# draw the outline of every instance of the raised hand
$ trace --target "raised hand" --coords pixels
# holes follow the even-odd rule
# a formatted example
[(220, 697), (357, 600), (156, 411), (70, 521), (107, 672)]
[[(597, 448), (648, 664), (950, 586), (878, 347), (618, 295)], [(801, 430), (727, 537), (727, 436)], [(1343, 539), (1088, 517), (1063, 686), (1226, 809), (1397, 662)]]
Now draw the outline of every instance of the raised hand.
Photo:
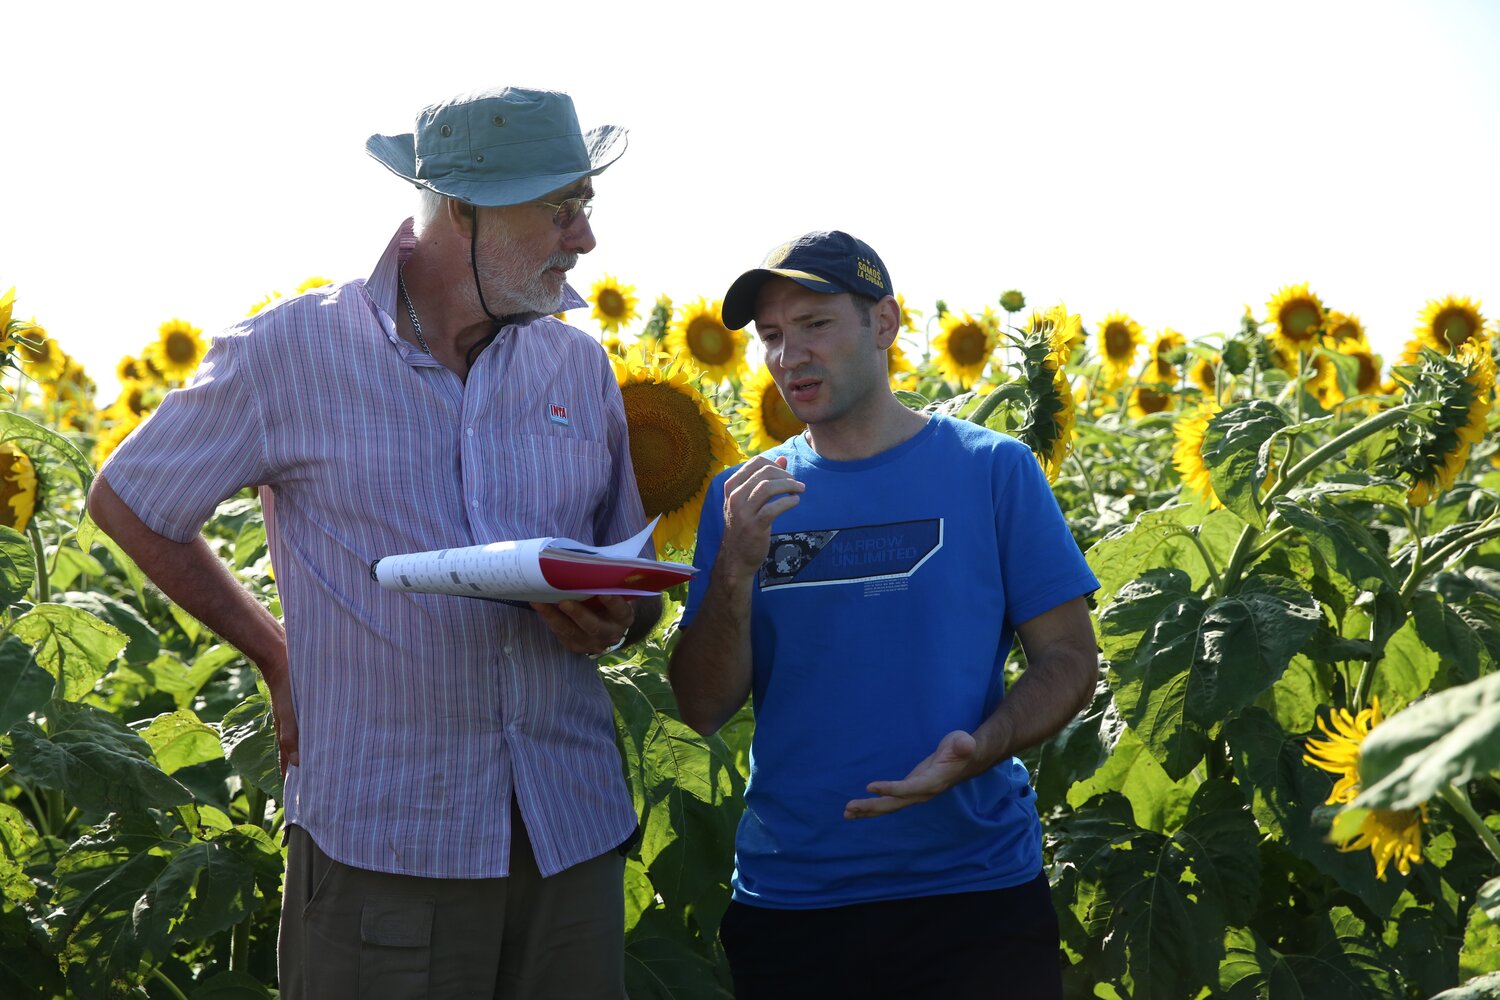
[(777, 516), (798, 504), (805, 485), (786, 471), (787, 458), (780, 456), (774, 462), (762, 456), (749, 460), (726, 481), (724, 493), (724, 534), (718, 556), (718, 563), (742, 576), (750, 576), (759, 570), (765, 559), (770, 545), (770, 526)]
[(903, 779), (895, 781), (875, 781), (867, 785), (867, 791), (878, 797), (852, 800), (845, 805), (844, 819), (867, 818), (886, 814), (929, 800), (982, 770), (976, 759), (976, 742), (971, 733), (955, 730), (944, 737), (935, 751), (920, 763)]

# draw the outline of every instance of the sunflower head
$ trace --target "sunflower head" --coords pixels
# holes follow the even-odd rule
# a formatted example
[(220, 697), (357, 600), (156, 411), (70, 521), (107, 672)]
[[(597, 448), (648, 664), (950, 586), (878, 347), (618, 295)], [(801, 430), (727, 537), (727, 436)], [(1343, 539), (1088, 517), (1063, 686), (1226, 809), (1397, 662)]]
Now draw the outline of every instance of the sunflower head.
[(744, 384), (742, 391), (743, 404), (737, 412), (744, 422), (750, 453), (757, 454), (773, 448), (804, 430), (806, 425), (797, 417), (786, 403), (769, 370), (763, 367)]
[(17, 531), (24, 531), (34, 512), (37, 494), (37, 479), (34, 465), (28, 456), (13, 442), (0, 443), (0, 523)]
[(113, 452), (123, 441), (144, 419), (144, 415), (127, 409), (112, 410), (112, 422), (105, 428), (98, 432), (91, 458), (96, 468), (101, 467)]
[(1022, 337), (1019, 366), (1026, 389), (1024, 407), (1016, 436), (1031, 448), (1050, 482), (1055, 482), (1071, 446), (1076, 416), (1076, 399), (1066, 370), (1074, 334), (1081, 326), (1081, 319), (1060, 304), (1043, 313), (1034, 313)]
[(897, 341), (893, 341), (886, 352), (888, 376), (893, 383), (902, 375), (914, 371), (914, 366)]
[(1221, 408), (1215, 403), (1210, 402), (1201, 404), (1174, 423), (1173, 430), (1174, 435), (1173, 464), (1180, 474), (1183, 485), (1206, 502), (1211, 510), (1216, 510), (1224, 507), (1213, 488), (1209, 471), (1202, 455), (1204, 437), (1209, 423)]
[(1117, 311), (1107, 315), (1097, 328), (1098, 353), (1106, 371), (1106, 381), (1112, 388), (1117, 387), (1127, 379), (1132, 368), (1138, 351), (1145, 341), (1143, 328), (1126, 313)]
[(294, 294), (300, 294), (318, 288), (328, 286), (333, 284), (333, 279), (316, 275), (310, 276), (295, 286), (294, 290)]
[(1348, 352), (1361, 348), (1368, 350), (1369, 346), (1365, 329), (1357, 316), (1336, 311), (1328, 311), (1323, 328), (1325, 342), (1336, 350)]
[(605, 332), (616, 333), (638, 317), (638, 299), (634, 296), (635, 288), (618, 282), (612, 275), (605, 274), (592, 286), (589, 298), (592, 303), (591, 317), (599, 322)]
[(679, 358), (712, 381), (721, 382), (728, 378), (742, 379), (748, 371), (745, 355), (749, 337), (744, 330), (730, 331), (722, 321), (722, 301), (700, 298), (681, 309), (662, 343), (663, 350)]
[(692, 382), (683, 361), (667, 361), (642, 351), (640, 360), (611, 357), (623, 400), (629, 431), (631, 458), (646, 517), (662, 517), (652, 536), (659, 553), (670, 547), (682, 552), (691, 550), (706, 489), (716, 473), (744, 459), (720, 414)]
[(914, 332), (918, 331), (917, 321), (920, 317), (921, 313), (908, 305), (904, 299), (904, 295), (898, 292), (896, 298), (900, 314), (900, 325), (903, 330)]
[(63, 373), (70, 359), (57, 342), (47, 335), (47, 331), (33, 320), (20, 334), (25, 339), (19, 343), (18, 355), (27, 374), (40, 383), (46, 384), (60, 377)]
[(8, 334), (12, 319), (16, 290), (13, 286), (0, 296), (0, 335)]
[(1288, 353), (1309, 352), (1317, 346), (1326, 318), (1324, 308), (1319, 297), (1309, 289), (1308, 283), (1284, 286), (1268, 303), (1269, 321), (1276, 327), (1268, 334), (1272, 341)]
[(246, 317), (253, 317), (277, 300), (282, 297), (282, 293), (278, 290), (273, 290), (250, 306), (246, 313)]
[(940, 331), (933, 341), (932, 347), (939, 367), (945, 379), (963, 390), (979, 380), (999, 343), (999, 319), (990, 309), (986, 309), (977, 317), (967, 312), (946, 312), (942, 315)]
[(207, 350), (207, 346), (200, 329), (181, 319), (173, 318), (160, 326), (157, 340), (148, 345), (147, 350), (155, 368), (161, 372), (164, 378), (175, 381), (185, 381), (195, 372)]
[(1164, 391), (1162, 386), (1153, 387), (1144, 385), (1134, 387), (1130, 395), (1127, 412), (1134, 419), (1138, 420), (1167, 410), (1172, 406), (1173, 396), (1169, 391)]
[(1014, 314), (1025, 308), (1026, 301), (1024, 295), (1018, 290), (1012, 289), (1000, 294), (999, 301), (1000, 306), (1008, 313)]
[(1451, 357), (1425, 349), (1421, 366), (1398, 369), (1396, 375), (1404, 384), (1403, 393), (1408, 403), (1428, 404), (1424, 413), (1417, 414), (1397, 425), (1395, 439), (1383, 458), (1387, 467), (1409, 481), (1408, 502), (1413, 506), (1424, 506), (1451, 487), (1467, 462), (1472, 446), (1482, 440), (1493, 401), (1496, 369), (1488, 339), (1466, 341)]
[(1485, 336), (1485, 320), (1479, 310), (1481, 303), (1476, 300), (1450, 295), (1441, 299), (1429, 301), (1419, 318), (1419, 323), (1415, 331), (1418, 339), (1423, 345), (1443, 354), (1451, 354), (1468, 341)]
[(1427, 821), (1427, 810), (1425, 802), (1419, 809), (1390, 810), (1377, 808), (1368, 810), (1358, 829), (1352, 836), (1340, 839), (1339, 848), (1341, 852), (1359, 851), (1368, 848), (1375, 860), (1378, 880), (1385, 881), (1387, 868), (1393, 860), (1401, 875), (1410, 875), (1412, 865), (1423, 862), (1421, 850), (1421, 828)]
[(1212, 399), (1219, 391), (1218, 380), (1218, 369), (1223, 360), (1217, 356), (1211, 358), (1198, 356), (1189, 368), (1188, 377), (1191, 383), (1198, 388), (1207, 396)]

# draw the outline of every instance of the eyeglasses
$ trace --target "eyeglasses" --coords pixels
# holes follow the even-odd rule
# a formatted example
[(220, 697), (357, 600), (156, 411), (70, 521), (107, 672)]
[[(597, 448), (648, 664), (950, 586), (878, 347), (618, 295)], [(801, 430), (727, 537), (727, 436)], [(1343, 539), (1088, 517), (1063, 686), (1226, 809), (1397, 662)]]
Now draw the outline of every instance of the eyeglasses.
[(560, 203), (555, 203), (539, 200), (534, 203), (554, 209), (553, 221), (556, 226), (565, 229), (572, 225), (580, 214), (586, 219), (590, 217), (592, 209), (592, 194), (588, 197), (577, 197), (566, 199)]

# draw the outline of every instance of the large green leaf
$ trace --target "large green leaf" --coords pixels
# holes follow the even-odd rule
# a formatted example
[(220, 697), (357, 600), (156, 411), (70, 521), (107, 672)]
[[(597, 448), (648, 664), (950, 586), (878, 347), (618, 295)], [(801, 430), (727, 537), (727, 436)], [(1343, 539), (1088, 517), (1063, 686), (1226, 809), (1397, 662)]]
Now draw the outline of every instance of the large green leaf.
[(708, 950), (693, 938), (664, 909), (649, 910), (626, 936), (624, 960), (627, 993), (632, 1000), (731, 1000), (733, 993), (717, 942)]
[(26, 867), (33, 852), (39, 844), (39, 836), (19, 810), (5, 802), (0, 802), (0, 896), (11, 902), (22, 902), (35, 896), (35, 886), (26, 872)]
[(1228, 781), (1214, 780), (1204, 783), (1193, 796), (1184, 825), (1170, 837), (1136, 828), (1124, 800), (1111, 792), (1055, 824), (1052, 836), (1057, 862), (1078, 872), (1079, 885), (1092, 884), (1098, 891), (1085, 897), (1088, 910), (1081, 919), (1102, 943), (1102, 974), (1115, 981), (1128, 973), (1138, 997), (1189, 999), (1217, 980), (1226, 928), (1247, 921), (1255, 907), (1259, 889), (1259, 834), (1239, 792)]
[(1439, 656), (1443, 675), (1441, 687), (1449, 687), (1478, 679), (1482, 662), (1487, 658), (1487, 652), (1480, 637), (1463, 613), (1460, 606), (1450, 605), (1431, 592), (1420, 592), (1413, 597), (1412, 610), (1417, 634), (1425, 645)]
[(1275, 404), (1264, 400), (1250, 400), (1223, 410), (1210, 421), (1205, 432), (1201, 452), (1202, 458), (1209, 471), (1211, 484), (1220, 501), (1246, 521), (1258, 527), (1264, 527), (1265, 516), (1259, 504), (1258, 495), (1267, 477), (1270, 465), (1269, 444), (1272, 438), (1287, 427), (1286, 415)]
[(600, 669), (614, 703), (618, 733), (630, 783), (641, 820), (639, 855), (667, 909), (695, 923), (704, 942), (713, 942), (719, 918), (728, 902), (727, 876), (732, 867), (734, 836), (742, 806), (743, 783), (728, 747), (715, 738), (704, 739), (680, 721), (669, 685), (662, 674), (627, 663)]
[(1175, 602), (1164, 611), (1129, 662), (1115, 665), (1109, 676), (1121, 714), (1161, 762), (1173, 780), (1182, 778), (1201, 759), (1211, 729), (1251, 703), (1280, 678), (1288, 663), (1321, 622), (1321, 614), (1311, 596), (1291, 582), (1256, 576), (1239, 593), (1208, 604), (1197, 597)]
[(43, 707), (51, 698), (55, 685), (55, 679), (37, 665), (31, 647), (13, 636), (6, 636), (0, 643), (0, 733)]
[(1316, 498), (1304, 504), (1283, 497), (1274, 502), (1275, 510), (1284, 522), (1296, 528), (1307, 544), (1323, 558), (1327, 564), (1347, 580), (1364, 590), (1397, 589), (1399, 583), (1390, 564), (1386, 546), (1371, 534), (1365, 523), (1325, 498)]
[(1310, 921), (1316, 928), (1316, 949), (1306, 954), (1286, 954), (1272, 947), (1251, 929), (1231, 929), (1226, 942), (1226, 953), (1219, 970), (1219, 985), (1227, 1000), (1367, 1000), (1395, 995), (1390, 991), (1394, 978), (1378, 957), (1379, 937), (1346, 907), (1335, 907), (1327, 914), (1313, 914)]
[(31, 543), (27, 536), (7, 526), (0, 525), (0, 607), (7, 607), (27, 595), (35, 580), (35, 560)]
[(1038, 812), (1045, 814), (1065, 801), (1071, 786), (1093, 774), (1110, 757), (1123, 726), (1114, 711), (1112, 699), (1106, 685), (1100, 683), (1090, 710), (1076, 716), (1061, 730), (1023, 758), (1032, 776)]
[(1435, 995), (1431, 1000), (1500, 1000), (1500, 970), (1471, 979), (1459, 986)]
[(224, 757), (219, 731), (202, 722), (191, 710), (183, 709), (157, 716), (139, 732), (151, 747), (158, 765), (164, 773), (170, 775), (181, 769)]
[(1126, 729), (1103, 764), (1090, 776), (1074, 784), (1067, 792), (1067, 804), (1075, 808), (1104, 792), (1119, 792), (1130, 801), (1134, 822), (1143, 829), (1164, 833), (1182, 825), (1195, 787), (1189, 780), (1174, 782), (1134, 733)]
[(124, 651), (124, 662), (135, 665), (150, 663), (161, 651), (160, 639), (157, 632), (136, 609), (125, 603), (100, 593), (88, 592), (66, 592), (56, 598), (57, 603), (82, 610), (94, 617), (115, 627), (125, 636), (127, 644)]
[(1100, 607), (1110, 604), (1119, 588), (1158, 567), (1176, 567), (1188, 575), (1196, 589), (1208, 581), (1210, 573), (1199, 547), (1207, 551), (1221, 570), (1245, 523), (1229, 510), (1214, 511), (1204, 516), (1197, 505), (1180, 504), (1143, 513), (1131, 524), (1112, 532), (1088, 549), (1086, 557), (1101, 586), (1094, 597)]
[(1493, 923), (1500, 924), (1500, 877), (1490, 879), (1484, 884), (1479, 891), (1476, 898), (1476, 903)]
[(225, 715), (221, 723), (221, 743), (225, 757), (240, 776), (270, 797), (279, 801), (283, 795), (283, 781), (280, 769), (278, 744), (269, 702), (263, 694), (258, 693), (249, 697)]
[(7, 756), (17, 773), (43, 788), (60, 789), (71, 803), (90, 813), (137, 812), (146, 808), (179, 805), (191, 801), (190, 792), (152, 763), (150, 745), (113, 716), (93, 708), (53, 701), (48, 707), (48, 731), (30, 722), (21, 722), (10, 730), (11, 746)]
[(1196, 589), (1187, 573), (1175, 568), (1156, 568), (1147, 571), (1139, 578), (1118, 587), (1112, 599), (1099, 613), (1097, 632), (1102, 657), (1108, 661), (1131, 658), (1142, 636), (1174, 602), (1195, 597)]
[(47, 453), (59, 461), (47, 463), (48, 469), (56, 472), (77, 485), (86, 493), (92, 481), (93, 472), (88, 460), (69, 440), (15, 412), (0, 410), (0, 443), (13, 442), (37, 464), (42, 464), (38, 459), (39, 453)]
[(41, 604), (33, 608), (15, 622), (12, 632), (34, 648), (38, 664), (61, 680), (61, 696), (68, 700), (77, 700), (91, 690), (97, 680), (104, 675), (126, 645), (126, 637), (119, 629), (78, 608), (60, 604)]
[(1500, 770), (1500, 672), (1474, 682), (1437, 693), (1388, 718), (1368, 735), (1360, 746), (1359, 766), (1362, 791), (1353, 805), (1363, 808), (1410, 809), (1434, 797), (1443, 787), (1465, 783), (1477, 775)]
[[(1432, 687), (1434, 679), (1442, 667), (1441, 657), (1422, 640), (1416, 622), (1409, 619), (1386, 643), (1380, 660), (1376, 666), (1370, 692), (1379, 698), (1386, 715), (1395, 712), (1412, 701), (1425, 695)], [(1353, 711), (1357, 706), (1349, 706)]]

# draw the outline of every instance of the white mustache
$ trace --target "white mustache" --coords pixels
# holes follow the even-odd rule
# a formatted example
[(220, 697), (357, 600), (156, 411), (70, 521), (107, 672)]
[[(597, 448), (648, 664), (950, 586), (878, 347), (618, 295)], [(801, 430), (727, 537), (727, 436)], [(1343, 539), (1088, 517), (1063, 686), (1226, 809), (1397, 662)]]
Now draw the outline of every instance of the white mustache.
[(544, 266), (543, 271), (558, 268), (565, 271), (571, 271), (576, 265), (580, 256), (576, 253), (559, 252), (549, 257)]

